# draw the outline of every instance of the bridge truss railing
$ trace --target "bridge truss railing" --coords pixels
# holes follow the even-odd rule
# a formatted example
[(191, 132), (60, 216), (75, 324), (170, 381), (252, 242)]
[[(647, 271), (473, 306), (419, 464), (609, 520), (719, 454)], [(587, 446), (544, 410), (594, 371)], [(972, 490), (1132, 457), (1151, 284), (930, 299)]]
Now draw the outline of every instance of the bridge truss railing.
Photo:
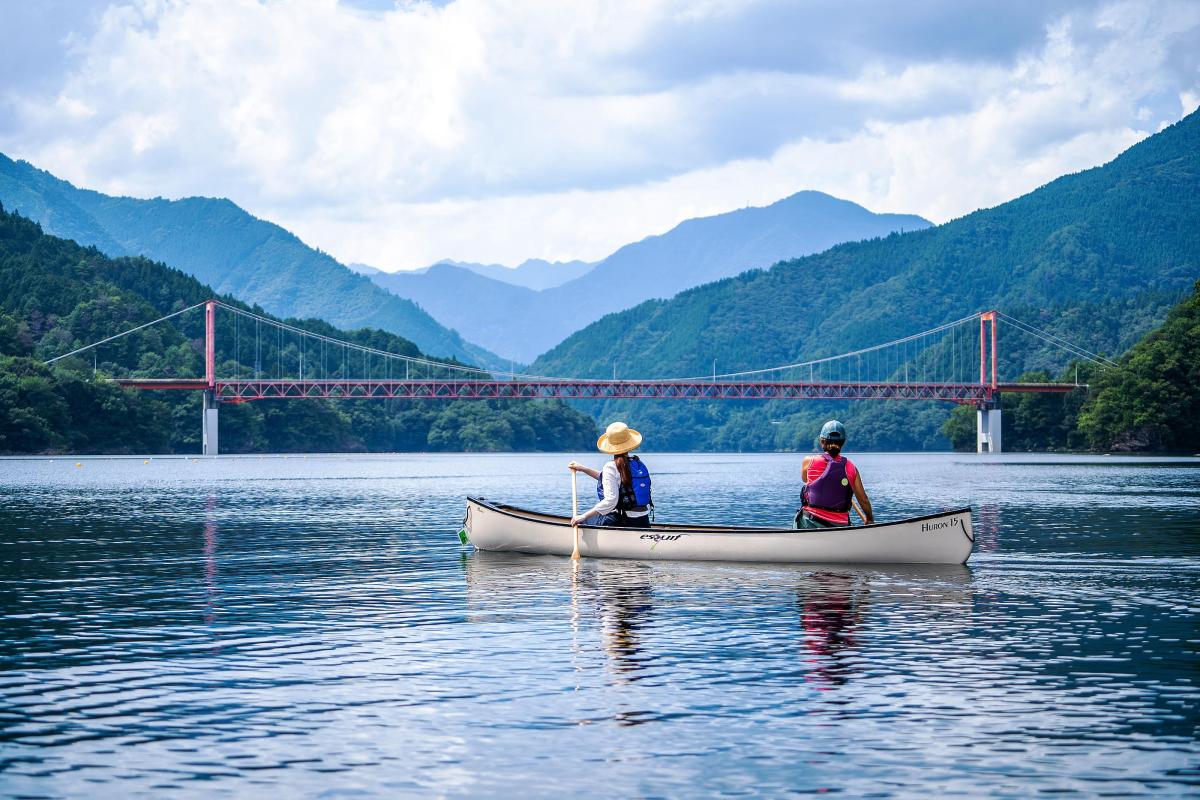
[[(215, 400), (236, 403), (273, 399), (539, 399), (600, 400), (612, 399), (683, 400), (922, 400), (977, 405), (990, 403), (999, 392), (1069, 392), (1076, 388), (1070, 383), (963, 384), (810, 383), (802, 382), (622, 381), (517, 380), (501, 381), (465, 380), (309, 379), (219, 380), (214, 383)], [(210, 387), (202, 380), (115, 379), (121, 385), (143, 389), (205, 390)]]

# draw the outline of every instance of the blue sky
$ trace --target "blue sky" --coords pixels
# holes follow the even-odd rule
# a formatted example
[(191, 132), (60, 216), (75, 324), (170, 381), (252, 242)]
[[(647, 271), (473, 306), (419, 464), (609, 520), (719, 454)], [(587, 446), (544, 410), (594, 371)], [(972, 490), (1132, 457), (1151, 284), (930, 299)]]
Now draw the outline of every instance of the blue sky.
[(378, 0), (0, 0), (0, 149), (89, 188), (138, 196), (226, 196), (340, 258), (390, 269), (417, 267), (441, 258), (515, 263), (527, 257), (592, 259), (693, 216), (768, 203), (802, 189), (819, 189), (879, 211), (918, 213), (938, 222), (1014, 197), (1064, 173), (1103, 163), (1134, 142), (1195, 109), (1200, 100), (1200, 4), (1191, 0), (1122, 2), (877, 2), (461, 0), (437, 3)]

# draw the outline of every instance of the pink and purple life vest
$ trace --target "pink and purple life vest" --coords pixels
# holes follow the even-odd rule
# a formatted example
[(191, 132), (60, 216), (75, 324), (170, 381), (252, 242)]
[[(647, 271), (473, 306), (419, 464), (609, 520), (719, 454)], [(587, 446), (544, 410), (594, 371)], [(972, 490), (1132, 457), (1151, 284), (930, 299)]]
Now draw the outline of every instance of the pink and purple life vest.
[(836, 459), (826, 452), (818, 459), (813, 459), (805, 476), (806, 483), (802, 491), (802, 506), (814, 517), (839, 524), (849, 524), (849, 512), (853, 495), (853, 485), (858, 473), (856, 467), (847, 459), (839, 455)]

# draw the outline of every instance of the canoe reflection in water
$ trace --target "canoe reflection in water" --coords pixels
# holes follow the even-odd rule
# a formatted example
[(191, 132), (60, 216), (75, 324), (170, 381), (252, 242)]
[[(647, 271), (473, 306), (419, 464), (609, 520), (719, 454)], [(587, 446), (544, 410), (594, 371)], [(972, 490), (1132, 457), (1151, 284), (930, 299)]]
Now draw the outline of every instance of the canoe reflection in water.
[[(585, 560), (574, 569), (557, 557), (477, 551), (464, 560), (469, 621), (504, 625), (517, 636), (531, 620), (543, 620), (561, 610), (563, 623), (571, 626), (571, 657), (577, 686), (588, 685), (600, 666), (613, 686), (631, 686), (640, 681), (653, 682), (657, 696), (666, 697), (660, 685), (681, 686), (710, 682), (716, 687), (748, 682), (777, 684), (785, 689), (833, 690), (860, 675), (878, 647), (923, 652), (930, 644), (897, 633), (915, 627), (950, 639), (969, 621), (973, 598), (970, 570), (964, 566), (906, 565), (873, 568), (616, 560)], [(562, 648), (540, 641), (529, 643), (526, 660), (560, 659)], [(639, 712), (639, 723), (656, 717), (655, 713)], [(786, 702), (806, 703), (803, 692)]]

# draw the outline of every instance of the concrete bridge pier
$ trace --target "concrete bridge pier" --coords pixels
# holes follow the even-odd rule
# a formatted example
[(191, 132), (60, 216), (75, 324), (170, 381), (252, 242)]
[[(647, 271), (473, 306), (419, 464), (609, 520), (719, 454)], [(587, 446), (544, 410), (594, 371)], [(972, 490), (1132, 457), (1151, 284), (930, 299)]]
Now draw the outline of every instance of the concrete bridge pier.
[(203, 393), (202, 410), (202, 454), (206, 456), (213, 456), (218, 455), (218, 408), (214, 393), (206, 389)]
[(977, 409), (977, 453), (1002, 453), (1002, 431), (1001, 410), (998, 403), (993, 407), (981, 407)]

